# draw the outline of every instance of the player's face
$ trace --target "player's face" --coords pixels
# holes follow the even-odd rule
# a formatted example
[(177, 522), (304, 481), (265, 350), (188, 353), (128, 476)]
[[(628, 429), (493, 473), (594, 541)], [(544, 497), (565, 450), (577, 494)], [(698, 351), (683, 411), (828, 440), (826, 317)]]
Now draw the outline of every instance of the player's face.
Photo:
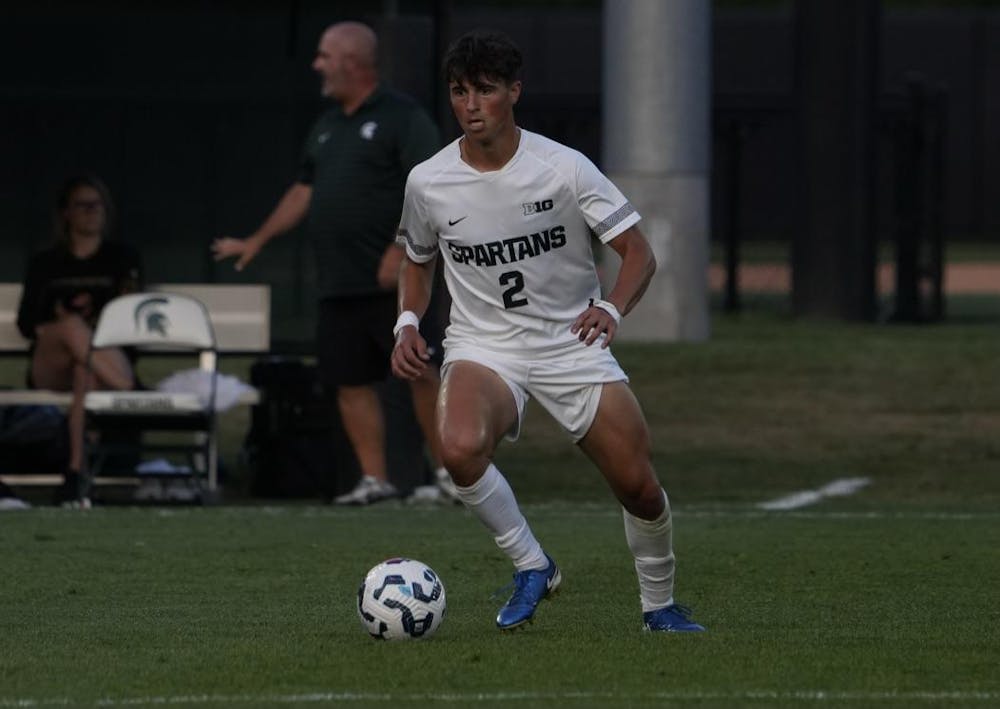
[(87, 185), (82, 185), (74, 189), (71, 193), (64, 212), (64, 217), (71, 233), (86, 235), (100, 235), (105, 227), (105, 206), (100, 193), (95, 189)]
[(499, 135), (505, 131), (514, 129), (513, 107), (519, 98), (521, 87), (521, 81), (515, 81), (508, 85), (504, 82), (482, 77), (474, 81), (453, 81), (450, 85), (450, 98), (453, 111), (460, 126), (467, 138), (486, 144), (491, 143)]
[(328, 32), (321, 37), (317, 50), (317, 54), (312, 64), (313, 69), (321, 76), (321, 95), (339, 101), (345, 94), (346, 80), (345, 52), (341, 49), (334, 33)]

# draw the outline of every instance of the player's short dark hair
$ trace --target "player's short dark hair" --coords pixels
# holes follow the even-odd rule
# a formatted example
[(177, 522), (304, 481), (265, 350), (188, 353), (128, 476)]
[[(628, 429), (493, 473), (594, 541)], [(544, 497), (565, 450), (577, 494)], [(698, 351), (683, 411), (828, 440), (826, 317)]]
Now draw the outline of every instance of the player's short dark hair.
[(445, 54), (443, 62), (443, 75), (447, 83), (469, 81), (484, 78), (501, 81), (509, 85), (518, 79), (522, 65), (522, 53), (509, 37), (497, 31), (475, 30), (462, 36), (453, 42)]

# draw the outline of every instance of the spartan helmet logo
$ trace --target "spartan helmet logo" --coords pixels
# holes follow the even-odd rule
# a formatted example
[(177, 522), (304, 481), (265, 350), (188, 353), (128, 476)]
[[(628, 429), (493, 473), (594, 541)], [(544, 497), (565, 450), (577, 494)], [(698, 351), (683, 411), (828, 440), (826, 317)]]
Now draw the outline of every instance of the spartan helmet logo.
[(159, 334), (166, 337), (170, 319), (158, 308), (170, 302), (166, 297), (158, 296), (144, 299), (136, 307), (134, 311), (134, 319), (137, 332), (145, 330), (146, 332)]

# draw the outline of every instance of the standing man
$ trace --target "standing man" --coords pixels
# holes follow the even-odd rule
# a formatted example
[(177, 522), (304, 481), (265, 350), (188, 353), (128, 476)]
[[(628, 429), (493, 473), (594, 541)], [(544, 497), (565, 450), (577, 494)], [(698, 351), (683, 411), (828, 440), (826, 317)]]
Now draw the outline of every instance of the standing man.
[[(464, 135), (413, 170), (408, 179), (399, 239), (406, 244), (407, 258), (400, 276), (400, 306), (392, 364), (396, 375), (417, 380), (428, 370), (428, 346), (417, 327), (428, 302), (435, 258), (440, 252), (453, 305), (446, 339), (438, 423), (443, 460), (465, 505), (483, 522), (515, 566), (513, 594), (496, 616), (497, 627), (510, 630), (532, 619), (538, 603), (561, 583), (561, 571), (535, 538), (506, 480), (491, 460), (502, 437), (517, 439), (527, 398), (532, 395), (558, 421), (602, 473), (622, 507), (627, 542), (636, 562), (644, 628), (657, 631), (696, 632), (704, 630), (675, 599), (670, 505), (651, 464), (649, 433), (642, 411), (610, 349), (620, 320), (638, 303), (656, 267), (650, 246), (636, 225), (640, 217), (621, 193), (580, 153), (516, 126), (513, 110), (521, 91), (519, 49), (502, 34), (474, 32), (459, 38), (446, 53), (444, 67), (452, 108)], [(605, 300), (601, 295), (591, 244), (594, 235), (622, 258), (620, 274)]]
[[(219, 238), (211, 246), (217, 260), (236, 256), (235, 269), (242, 270), (271, 239), (306, 220), (308, 237), (314, 250), (320, 293), (317, 334), (319, 370), (325, 385), (335, 389), (343, 424), (363, 474), (355, 490), (334, 499), (335, 504), (364, 505), (398, 496), (387, 476), (384, 416), (375, 386), (388, 375), (392, 346), (391, 328), (396, 314), (395, 285), (404, 250), (393, 242), (401, 207), (404, 183), (411, 168), (439, 148), (437, 127), (413, 99), (381, 86), (377, 66), (377, 38), (368, 26), (353, 21), (331, 25), (322, 36), (312, 65), (321, 78), (323, 95), (337, 104), (318, 119), (307, 140), (298, 176), (262, 225), (246, 239)], [(454, 491), (446, 472), (440, 466), (433, 421), (439, 378), (433, 365), (411, 380), (415, 410), (443, 489)], [(430, 329), (425, 334), (433, 343), (438, 336)]]

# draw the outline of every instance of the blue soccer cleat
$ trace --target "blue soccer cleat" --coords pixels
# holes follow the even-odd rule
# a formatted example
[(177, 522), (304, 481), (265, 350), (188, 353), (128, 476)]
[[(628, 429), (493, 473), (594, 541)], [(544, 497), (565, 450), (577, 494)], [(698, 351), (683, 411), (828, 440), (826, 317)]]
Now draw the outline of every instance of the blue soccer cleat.
[(555, 591), (561, 582), (561, 573), (552, 559), (546, 554), (548, 565), (545, 569), (515, 572), (513, 582), (514, 590), (509, 600), (498, 612), (496, 623), (501, 630), (511, 630), (531, 620), (540, 601)]
[(690, 619), (691, 610), (678, 604), (673, 604), (659, 609), (643, 613), (643, 630), (679, 633), (704, 632), (706, 628)]

